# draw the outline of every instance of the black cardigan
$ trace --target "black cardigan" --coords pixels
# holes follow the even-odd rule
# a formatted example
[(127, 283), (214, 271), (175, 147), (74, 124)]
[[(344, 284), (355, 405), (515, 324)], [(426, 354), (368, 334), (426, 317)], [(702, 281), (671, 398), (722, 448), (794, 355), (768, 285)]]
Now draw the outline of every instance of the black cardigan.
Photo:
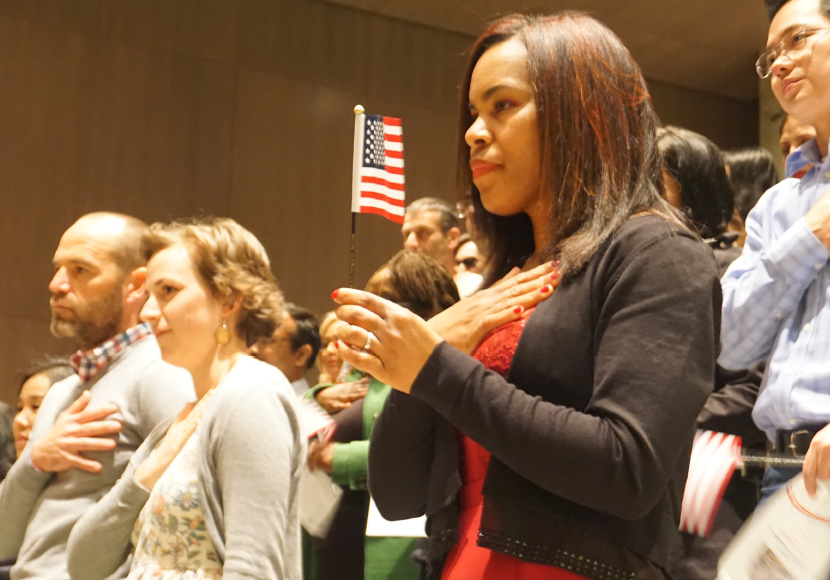
[(561, 566), (589, 578), (662, 578), (678, 535), (679, 514), (697, 416), (712, 389), (720, 330), (721, 290), (712, 251), (686, 230), (655, 215), (631, 219), (591, 259), (583, 272), (557, 289), (553, 296), (539, 305), (526, 324), (506, 380), (444, 342), (435, 349), (413, 384), (411, 395), (392, 392), (370, 438), (369, 487), (381, 513), (388, 519), (406, 519), (427, 513), (433, 578), (439, 575), (447, 551), (457, 542), (457, 494), (460, 487), (457, 429), (492, 453), (483, 492), (485, 498), (479, 545), (531, 561)]

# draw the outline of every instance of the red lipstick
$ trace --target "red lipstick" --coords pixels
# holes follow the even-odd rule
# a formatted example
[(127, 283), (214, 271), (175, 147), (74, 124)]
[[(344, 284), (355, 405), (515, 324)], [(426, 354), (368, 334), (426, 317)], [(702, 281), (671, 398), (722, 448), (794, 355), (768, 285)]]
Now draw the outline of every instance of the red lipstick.
[(472, 172), (473, 180), (499, 167), (499, 165), (481, 160), (477, 159), (470, 160), (470, 165)]

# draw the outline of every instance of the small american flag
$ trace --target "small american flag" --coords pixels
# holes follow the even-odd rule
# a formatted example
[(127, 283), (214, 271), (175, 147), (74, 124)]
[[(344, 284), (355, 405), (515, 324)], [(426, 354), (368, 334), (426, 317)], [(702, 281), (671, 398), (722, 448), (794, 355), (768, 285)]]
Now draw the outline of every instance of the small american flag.
[(297, 406), (298, 416), (301, 431), (306, 438), (317, 436), (323, 444), (329, 442), (337, 428), (337, 424), (331, 417), (317, 402), (312, 400), (302, 399)]
[(695, 437), (687, 480), (681, 507), (680, 530), (707, 538), (711, 532), (715, 517), (727, 486), (736, 467), (741, 460), (741, 437), (709, 431), (698, 431)]
[(377, 214), (402, 225), (405, 208), (403, 143), (401, 119), (374, 115), (357, 114), (356, 118), (352, 198), (352, 212)]

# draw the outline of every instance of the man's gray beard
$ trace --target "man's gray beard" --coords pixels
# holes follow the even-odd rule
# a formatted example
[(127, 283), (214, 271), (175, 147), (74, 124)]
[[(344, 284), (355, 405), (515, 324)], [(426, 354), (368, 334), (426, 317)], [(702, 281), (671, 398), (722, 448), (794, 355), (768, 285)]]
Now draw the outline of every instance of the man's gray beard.
[(64, 320), (57, 317), (53, 311), (50, 327), (52, 334), (59, 338), (73, 338), (82, 350), (88, 350), (101, 344), (116, 334), (122, 318), (123, 310), (122, 283), (117, 283), (111, 292), (94, 303), (87, 305), (88, 311), (85, 318), (77, 318), (70, 320)]

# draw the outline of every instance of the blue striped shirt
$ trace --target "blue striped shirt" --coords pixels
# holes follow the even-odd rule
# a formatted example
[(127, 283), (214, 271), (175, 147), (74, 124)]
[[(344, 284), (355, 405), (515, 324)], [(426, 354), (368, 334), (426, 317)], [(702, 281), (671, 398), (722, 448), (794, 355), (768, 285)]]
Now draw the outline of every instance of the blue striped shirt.
[(743, 253), (729, 268), (722, 280), (723, 294), (722, 351), (718, 362), (726, 368), (739, 369), (770, 357), (753, 415), (755, 423), (771, 438), (775, 430), (789, 430), (830, 423), (830, 275), (827, 270), (828, 250), (807, 227), (804, 216), (830, 187), (830, 162), (822, 160), (814, 139), (801, 147), (787, 159), (788, 170), (797, 165), (812, 163), (812, 167), (802, 179), (787, 178), (766, 192), (748, 216), (746, 225), (747, 237)]

